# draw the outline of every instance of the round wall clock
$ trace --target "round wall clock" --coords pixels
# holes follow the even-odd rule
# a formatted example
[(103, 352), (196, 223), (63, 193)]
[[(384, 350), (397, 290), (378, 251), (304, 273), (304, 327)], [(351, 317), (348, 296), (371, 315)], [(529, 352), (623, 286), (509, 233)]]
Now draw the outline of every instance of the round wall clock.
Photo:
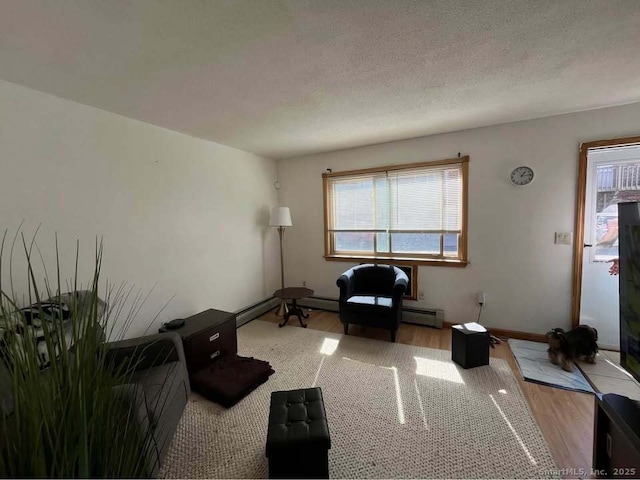
[(524, 186), (528, 185), (533, 181), (534, 177), (534, 172), (532, 168), (527, 166), (520, 166), (513, 169), (510, 175), (510, 179), (511, 183), (515, 186)]

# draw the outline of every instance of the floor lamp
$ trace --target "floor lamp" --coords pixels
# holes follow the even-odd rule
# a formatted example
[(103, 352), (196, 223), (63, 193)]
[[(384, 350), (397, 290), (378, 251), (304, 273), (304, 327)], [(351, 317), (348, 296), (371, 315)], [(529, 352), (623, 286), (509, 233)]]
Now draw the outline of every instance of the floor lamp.
[[(290, 211), (288, 207), (274, 207), (271, 211), (269, 226), (277, 227), (279, 235), (280, 245), (281, 273), (281, 288), (285, 289), (284, 276), (284, 266), (283, 243), (285, 227), (291, 227), (292, 225)], [(288, 311), (286, 300), (282, 299), (277, 311), (275, 315), (282, 316)]]

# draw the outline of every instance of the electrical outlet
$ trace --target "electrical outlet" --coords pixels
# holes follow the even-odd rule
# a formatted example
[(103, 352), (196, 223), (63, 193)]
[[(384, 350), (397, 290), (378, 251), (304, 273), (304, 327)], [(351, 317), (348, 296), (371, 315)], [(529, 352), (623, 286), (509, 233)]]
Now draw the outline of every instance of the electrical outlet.
[(572, 242), (572, 233), (570, 232), (555, 232), (555, 244), (570, 245)]
[(478, 303), (482, 305), (486, 304), (486, 293), (484, 292), (480, 292), (478, 295)]
[(419, 300), (424, 300), (425, 295), (423, 290), (420, 290), (418, 296)]

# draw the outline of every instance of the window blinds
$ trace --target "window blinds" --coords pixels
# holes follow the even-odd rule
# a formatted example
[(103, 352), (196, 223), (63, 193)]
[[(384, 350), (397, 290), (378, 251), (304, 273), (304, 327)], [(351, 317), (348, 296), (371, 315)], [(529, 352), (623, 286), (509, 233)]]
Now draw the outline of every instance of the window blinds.
[(401, 253), (445, 257), (458, 257), (459, 236), (462, 232), (462, 219), (463, 181), (462, 164), (450, 164), (441, 166), (426, 167), (344, 176), (335, 176), (328, 178), (329, 231), (332, 236), (334, 252)]

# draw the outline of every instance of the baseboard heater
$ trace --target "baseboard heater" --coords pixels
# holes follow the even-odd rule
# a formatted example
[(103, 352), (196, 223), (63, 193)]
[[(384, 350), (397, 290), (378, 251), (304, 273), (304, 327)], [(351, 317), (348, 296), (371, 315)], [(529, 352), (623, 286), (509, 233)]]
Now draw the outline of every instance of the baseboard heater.
[(271, 297), (235, 312), (236, 316), (236, 326), (239, 327), (264, 314), (278, 306), (280, 300), (274, 297)]
[[(408, 306), (403, 306), (402, 322), (406, 323), (422, 325), (438, 328), (443, 328), (444, 318), (444, 311), (439, 309), (430, 309)], [(338, 312), (338, 299), (323, 297), (312, 296), (298, 301), (298, 304), (307, 308)]]

